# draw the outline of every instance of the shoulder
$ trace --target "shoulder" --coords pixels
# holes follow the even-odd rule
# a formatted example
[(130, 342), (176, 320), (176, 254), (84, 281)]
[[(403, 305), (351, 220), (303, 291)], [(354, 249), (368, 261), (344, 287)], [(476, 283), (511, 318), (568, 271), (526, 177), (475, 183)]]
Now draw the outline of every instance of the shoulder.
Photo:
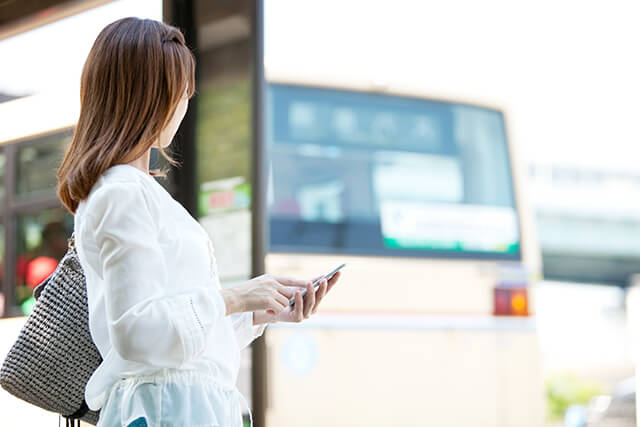
[(154, 180), (151, 176), (147, 178), (143, 176), (144, 172), (135, 170), (131, 166), (119, 165), (110, 168), (97, 180), (86, 199), (82, 201), (78, 209), (79, 215), (97, 218), (103, 218), (107, 216), (121, 217), (130, 215), (151, 214), (158, 212), (158, 201), (154, 194), (154, 190), (149, 180)]

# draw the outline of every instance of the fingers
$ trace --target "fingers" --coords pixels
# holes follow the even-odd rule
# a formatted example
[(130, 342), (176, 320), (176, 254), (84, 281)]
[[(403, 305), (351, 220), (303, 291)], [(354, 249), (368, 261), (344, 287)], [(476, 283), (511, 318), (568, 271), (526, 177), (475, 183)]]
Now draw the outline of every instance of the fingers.
[(275, 278), (271, 277), (267, 279), (267, 286), (271, 288), (271, 290), (289, 299), (294, 296), (295, 288), (283, 285)]
[(272, 282), (272, 287), (270, 291), (270, 297), (267, 302), (269, 309), (277, 310), (275, 314), (277, 314), (284, 310), (289, 304), (289, 300), (293, 295), (291, 291), (287, 288), (281, 285), (275, 281)]
[(304, 306), (303, 302), (303, 298), (301, 294), (301, 291), (296, 291), (295, 297), (294, 310), (294, 319), (296, 322), (300, 322), (304, 319), (303, 306)]
[(307, 280), (297, 279), (281, 276), (272, 276), (274, 280), (275, 280), (279, 283), (285, 286), (302, 287), (306, 287), (309, 282), (311, 281)]
[[(279, 314), (289, 306), (289, 302), (292, 297), (294, 298), (294, 304), (291, 311), (292, 320), (298, 322), (303, 320), (309, 318), (311, 314), (315, 314), (321, 301), (337, 282), (341, 276), (341, 272), (337, 272), (328, 280), (324, 279), (320, 276), (311, 280), (303, 280), (280, 276), (269, 276), (269, 281), (272, 287), (273, 294), (267, 310), (271, 314)], [(312, 284), (321, 279), (321, 281), (315, 289)], [(302, 288), (306, 288), (306, 293), (304, 297), (301, 294)]]
[(269, 298), (266, 305), (267, 311), (271, 314), (278, 314), (282, 312), (288, 305), (288, 299), (281, 295), (277, 294), (273, 298)]
[[(335, 273), (334, 274), (328, 281), (329, 288), (331, 288), (338, 280), (341, 276), (341, 272), (339, 271)], [(312, 284), (324, 278), (324, 276), (319, 276), (311, 280)]]
[(337, 281), (340, 277), (342, 273), (339, 271), (338, 271), (330, 278), (329, 283), (333, 283), (337, 282)]
[(341, 272), (336, 272), (336, 274), (334, 274), (328, 282), (328, 285), (327, 292), (331, 290), (332, 287), (336, 284), (338, 280), (341, 276)]
[(320, 285), (316, 295), (316, 299), (315, 304), (310, 314), (315, 314), (321, 301), (337, 282), (341, 274), (340, 272), (336, 272), (330, 279), (329, 281), (325, 280)]
[(281, 295), (285, 296), (288, 299), (292, 298), (295, 294), (297, 288), (293, 287), (284, 286), (278, 283), (276, 287), (277, 292)]
[(304, 299), (305, 299), (303, 314), (305, 319), (308, 318), (311, 312), (315, 305), (316, 299), (316, 290), (311, 284), (307, 284), (307, 292)]
[(323, 281), (320, 285), (316, 295), (316, 299), (315, 304), (312, 309), (311, 314), (315, 314), (318, 308), (319, 304), (322, 300), (326, 294), (328, 285), (328, 281), (324, 280)]
[(267, 304), (267, 310), (269, 310), (273, 312), (273, 314), (278, 314), (284, 310), (283, 306), (276, 300), (270, 300)]
[(316, 277), (312, 279), (311, 280), (312, 283), (314, 283), (323, 279), (325, 277), (323, 276), (319, 276), (317, 277)]
[(277, 292), (274, 295), (274, 297), (278, 303), (282, 306), (282, 309), (285, 309), (289, 304), (290, 296), (287, 296)]

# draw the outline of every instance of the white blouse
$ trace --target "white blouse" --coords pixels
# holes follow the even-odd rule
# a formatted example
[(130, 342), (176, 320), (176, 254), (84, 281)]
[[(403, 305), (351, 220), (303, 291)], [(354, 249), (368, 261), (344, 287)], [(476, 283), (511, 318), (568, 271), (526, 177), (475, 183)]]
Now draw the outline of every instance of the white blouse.
[[(139, 378), (158, 378), (169, 374), (176, 378), (191, 378), (195, 376), (177, 374), (203, 373), (202, 378), (215, 378), (221, 389), (237, 391), (236, 384), (241, 350), (262, 334), (266, 325), (253, 326), (252, 312), (237, 313), (227, 316), (218, 276), (213, 247), (205, 230), (154, 178), (138, 168), (124, 164), (110, 167), (96, 182), (87, 198), (79, 203), (75, 216), (74, 227), (77, 252), (86, 277), (90, 333), (104, 360), (90, 378), (85, 391), (86, 404), (93, 410), (103, 408), (108, 399), (111, 411), (102, 410), (99, 426), (127, 424), (145, 412), (154, 411), (149, 407), (134, 411), (129, 403), (113, 401), (124, 398), (121, 385)], [(162, 396), (164, 408), (170, 405), (187, 417), (193, 402), (180, 400), (208, 399), (212, 409), (238, 407), (237, 403), (220, 399), (234, 400), (239, 393), (212, 393), (208, 396), (193, 396), (193, 393), (207, 393), (203, 387), (189, 393), (180, 392)], [(181, 425), (164, 418), (161, 425)], [(231, 425), (220, 420), (221, 414), (216, 414), (221, 425)], [(184, 425), (192, 425), (184, 419)]]

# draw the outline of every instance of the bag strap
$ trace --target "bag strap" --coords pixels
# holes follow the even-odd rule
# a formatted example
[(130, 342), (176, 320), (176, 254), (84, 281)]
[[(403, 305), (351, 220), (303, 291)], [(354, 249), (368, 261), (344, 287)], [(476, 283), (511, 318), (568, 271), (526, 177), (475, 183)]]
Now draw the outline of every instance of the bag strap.
[(75, 250), (75, 230), (71, 235), (69, 239), (68, 240), (68, 248), (74, 250)]
[[(65, 427), (81, 427), (81, 424), (80, 419), (76, 419), (72, 418), (64, 417), (65, 419)], [(59, 414), (59, 427), (61, 427), (61, 424), (60, 424), (62, 416), (63, 415)], [(77, 425), (76, 423), (77, 421)]]

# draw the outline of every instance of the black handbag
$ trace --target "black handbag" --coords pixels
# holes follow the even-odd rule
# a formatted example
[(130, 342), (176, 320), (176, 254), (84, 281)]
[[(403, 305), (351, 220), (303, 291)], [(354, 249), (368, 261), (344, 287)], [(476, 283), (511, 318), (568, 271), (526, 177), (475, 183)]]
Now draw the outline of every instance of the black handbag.
[(67, 425), (74, 425), (77, 419), (96, 425), (99, 418), (99, 411), (93, 411), (89, 409), (84, 398), (85, 387), (90, 377), (103, 360), (90, 335), (88, 321), (88, 307), (85, 277), (78, 258), (73, 233), (68, 242), (68, 249), (53, 273), (34, 289), (35, 305), (17, 339), (5, 359), (0, 370), (0, 384), (5, 390), (19, 398), (46, 410), (61, 414), (67, 419)]

